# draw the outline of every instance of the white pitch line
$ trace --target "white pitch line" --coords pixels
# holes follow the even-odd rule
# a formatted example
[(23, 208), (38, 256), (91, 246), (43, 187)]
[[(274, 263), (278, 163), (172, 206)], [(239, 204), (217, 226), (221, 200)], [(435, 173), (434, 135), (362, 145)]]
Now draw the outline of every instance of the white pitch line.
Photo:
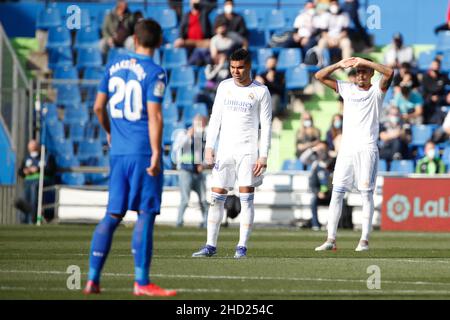
[[(158, 278), (168, 278), (191, 279), (236, 280), (246, 281), (246, 280), (269, 281), (287, 281), (310, 282), (343, 282), (364, 283), (368, 280), (349, 279), (313, 278), (285, 277), (276, 277), (254, 276), (235, 276), (215, 275), (217, 276), (209, 275), (189, 275), (151, 274), (151, 277)], [(418, 285), (446, 286), (450, 286), (450, 283), (435, 282), (417, 281), (414, 282), (410, 281), (401, 281), (383, 280), (383, 283), (388, 284)], [(67, 275), (69, 274), (67, 272), (59, 271), (49, 271), (27, 270), (0, 270), (0, 273), (13, 273), (44, 274)], [(119, 273), (109, 273), (105, 272), (102, 276), (123, 277), (133, 277), (135, 274)]]

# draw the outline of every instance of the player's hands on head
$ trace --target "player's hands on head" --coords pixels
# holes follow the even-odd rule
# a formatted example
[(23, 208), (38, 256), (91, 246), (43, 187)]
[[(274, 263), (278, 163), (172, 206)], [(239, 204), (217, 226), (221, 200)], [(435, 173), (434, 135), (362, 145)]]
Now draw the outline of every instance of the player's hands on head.
[(151, 159), (150, 168), (149, 166), (146, 170), (149, 175), (153, 177), (157, 176), (161, 171), (160, 163), (160, 159), (159, 155), (152, 155)]
[(215, 162), (214, 150), (211, 148), (205, 148), (205, 162), (208, 167), (213, 167)]
[(359, 58), (352, 57), (350, 58), (344, 59), (339, 62), (339, 67), (343, 69), (352, 68), (350, 67), (355, 67), (356, 59), (358, 59)]
[(260, 175), (264, 173), (264, 172), (267, 167), (267, 158), (262, 157), (258, 159), (253, 170), (253, 173), (255, 177), (259, 177)]

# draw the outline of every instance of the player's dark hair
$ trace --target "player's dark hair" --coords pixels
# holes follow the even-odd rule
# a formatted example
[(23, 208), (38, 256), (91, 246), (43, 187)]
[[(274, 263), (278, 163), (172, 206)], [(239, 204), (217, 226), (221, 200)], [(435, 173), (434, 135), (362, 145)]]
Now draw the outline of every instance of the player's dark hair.
[(135, 34), (137, 38), (138, 43), (143, 47), (148, 48), (156, 48), (160, 44), (162, 37), (162, 31), (161, 27), (155, 20), (151, 19), (143, 19), (136, 23), (135, 30)]
[(250, 52), (245, 49), (241, 48), (239, 49), (238, 49), (231, 54), (229, 60), (232, 61), (243, 61), (247, 64), (251, 64), (251, 57)]

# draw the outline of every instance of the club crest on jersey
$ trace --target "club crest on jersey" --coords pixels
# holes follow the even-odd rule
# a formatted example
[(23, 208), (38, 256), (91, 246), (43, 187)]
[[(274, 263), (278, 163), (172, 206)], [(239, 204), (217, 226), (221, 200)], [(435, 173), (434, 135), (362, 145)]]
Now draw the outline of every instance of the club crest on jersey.
[(154, 90), (153, 92), (154, 96), (158, 97), (162, 97), (164, 96), (165, 88), (165, 83), (162, 81), (157, 81), (156, 86), (155, 84)]
[(248, 97), (252, 100), (254, 100), (255, 97), (253, 93), (250, 93)]

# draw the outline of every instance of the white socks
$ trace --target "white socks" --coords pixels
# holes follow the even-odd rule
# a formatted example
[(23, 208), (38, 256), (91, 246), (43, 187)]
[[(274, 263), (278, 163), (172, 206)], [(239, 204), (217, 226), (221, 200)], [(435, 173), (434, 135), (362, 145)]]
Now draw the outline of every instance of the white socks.
[(218, 234), (219, 234), (220, 227), (224, 214), (224, 205), (227, 195), (218, 193), (212, 192), (212, 201), (208, 211), (207, 232), (207, 243), (205, 244), (216, 247), (217, 243)]
[(362, 191), (361, 193), (363, 205), (362, 208), (363, 217), (362, 224), (362, 230), (361, 241), (368, 241), (372, 226), (372, 221), (374, 213), (374, 206), (373, 191)]
[(333, 187), (332, 195), (329, 207), (328, 218), (328, 239), (331, 239), (335, 240), (339, 221), (342, 212), (342, 208), (344, 196), (346, 191), (345, 188), (339, 187)]
[(240, 217), (240, 236), (238, 246), (247, 247), (247, 243), (249, 239), (252, 229), (254, 218), (255, 213), (254, 206), (254, 193), (240, 193), (241, 210)]

